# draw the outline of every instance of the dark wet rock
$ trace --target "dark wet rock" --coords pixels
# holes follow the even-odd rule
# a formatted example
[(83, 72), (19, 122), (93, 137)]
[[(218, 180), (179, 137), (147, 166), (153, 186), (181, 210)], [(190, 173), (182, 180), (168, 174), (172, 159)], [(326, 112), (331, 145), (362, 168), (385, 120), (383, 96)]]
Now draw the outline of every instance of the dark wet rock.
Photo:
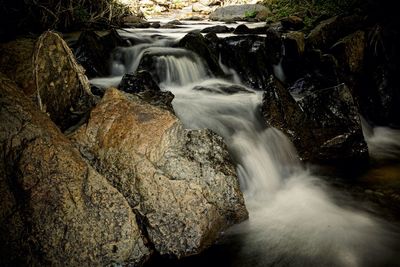
[(289, 16), (280, 20), (282, 26), (285, 30), (296, 31), (301, 30), (304, 26), (304, 24), (303, 19), (297, 16)]
[(208, 33), (204, 36), (206, 40), (207, 38), (208, 44), (208, 45), (210, 48), (213, 54), (218, 54), (218, 47), (220, 40), (216, 33)]
[(209, 93), (222, 94), (226, 94), (230, 95), (240, 93), (254, 93), (254, 91), (252, 91), (243, 86), (239, 85), (225, 84), (214, 84), (211, 86), (194, 86), (193, 90), (209, 92)]
[(101, 97), (104, 95), (106, 88), (98, 86), (91, 84), (90, 87), (91, 87), (91, 91), (93, 94), (93, 95)]
[(268, 28), (265, 26), (266, 27), (262, 27), (250, 28), (248, 27), (244, 24), (239, 24), (241, 25), (237, 26), (233, 33), (236, 34), (266, 34)]
[(150, 25), (151, 28), (160, 28), (161, 26), (160, 22), (152, 22)]
[(332, 87), (342, 82), (340, 76), (338, 63), (336, 59), (333, 55), (329, 54), (325, 54), (318, 50), (307, 51), (304, 57), (305, 57), (306, 61), (305, 67), (306, 75), (302, 77), (306, 79), (312, 84), (314, 89), (320, 89)]
[(166, 92), (162, 92), (158, 85), (154, 80), (151, 74), (147, 71), (142, 70), (134, 73), (128, 73), (124, 75), (121, 82), (118, 87), (118, 89), (128, 93), (135, 94), (145, 101), (153, 105), (161, 107), (171, 111), (173, 114), (173, 108), (171, 103), (174, 97), (172, 93), (168, 91)]
[(243, 82), (251, 88), (261, 90), (267, 82), (269, 76), (269, 72), (271, 68), (270, 58), (268, 57), (267, 50), (265, 46), (265, 39), (266, 38), (254, 35), (250, 35), (246, 36), (236, 36), (224, 38), (221, 42), (219, 46), (222, 63), (230, 68), (232, 68), (236, 71)]
[(0, 75), (0, 144), (2, 148), (0, 155), (0, 235), (0, 266), (104, 266), (116, 264), (123, 265), (141, 265), (150, 256), (150, 251), (144, 244), (141, 233), (136, 221), (136, 217), (123, 195), (108, 183), (105, 177), (96, 172), (83, 158), (45, 113), (39, 111), (36, 107), (13, 82)]
[(202, 58), (207, 64), (213, 74), (220, 77), (224, 75), (224, 73), (220, 67), (217, 54), (211, 50), (208, 40), (204, 38), (202, 34), (197, 32), (190, 32), (181, 39), (178, 46), (189, 50), (194, 52)]
[(368, 149), (363, 137), (358, 111), (349, 89), (345, 85), (341, 85), (323, 90), (317, 90), (313, 92), (307, 92), (295, 101), (288, 91), (281, 83), (276, 80), (271, 80), (267, 89), (264, 94), (262, 110), (265, 119), (268, 125), (273, 126), (284, 132), (291, 139), (298, 151), (300, 156), (304, 160), (309, 160), (314, 162), (331, 163), (362, 162), (368, 158)]
[(282, 40), (281, 33), (273, 28), (268, 28), (266, 32), (265, 45), (266, 53), (270, 62), (275, 65), (279, 63), (283, 55), (282, 56), (283, 50), (283, 44)]
[(115, 89), (108, 89), (101, 101), (91, 113), (90, 120), (71, 136), (81, 151), (111, 183), (123, 193), (131, 207), (140, 218), (150, 242), (160, 254), (181, 257), (199, 253), (216, 241), (219, 234), (231, 225), (245, 220), (248, 216), (234, 167), (222, 138), (208, 130), (185, 130), (177, 117), (168, 111), (144, 102), (135, 95), (127, 94)]
[(23, 91), (43, 112), (48, 113), (50, 117), (62, 130), (66, 129), (80, 121), (90, 110), (94, 104), (95, 100), (91, 92), (89, 83), (82, 67), (78, 65), (70, 49), (62, 38), (57, 34), (53, 32), (45, 32), (37, 39), (20, 39), (4, 44), (0, 45), (0, 71), (16, 82)]
[(305, 38), (304, 33), (296, 31), (291, 31), (282, 35), (284, 49), (284, 54), (282, 58), (282, 66), (284, 70), (284, 74), (289, 81), (298, 78), (299, 73), (303, 73), (305, 64), (304, 51), (305, 53)]
[(400, 82), (399, 78), (400, 68), (400, 54), (398, 50), (400, 46), (400, 40), (397, 26), (391, 25), (376, 24), (366, 35), (366, 45), (364, 61), (364, 70), (362, 75), (361, 82), (356, 89), (355, 93), (358, 99), (363, 116), (372, 124), (377, 125), (390, 126), (396, 128), (400, 128)]
[(265, 20), (269, 14), (271, 14), (270, 10), (266, 7), (262, 5), (258, 4), (246, 4), (242, 5), (233, 5), (229, 6), (221, 7), (217, 9), (208, 16), (212, 20), (222, 21), (233, 20), (246, 20), (250, 17), (256, 17), (260, 12), (260, 16), (256, 19), (261, 20)]
[(335, 161), (365, 161), (368, 157), (368, 150), (362, 132), (358, 109), (354, 102), (352, 95), (348, 87), (343, 84), (335, 87), (315, 91), (306, 95), (298, 102), (308, 119), (312, 124), (312, 131), (317, 143), (319, 147), (312, 152), (312, 157), (320, 161), (326, 162)]
[(365, 44), (365, 33), (362, 31), (358, 31), (351, 34), (338, 41), (331, 49), (332, 53), (339, 62), (341, 67), (345, 73), (360, 73), (363, 69), (364, 58)]
[(336, 16), (323, 21), (314, 28), (306, 38), (307, 44), (310, 48), (319, 49), (327, 49), (334, 45), (339, 39), (344, 37), (349, 34), (354, 32), (362, 27), (363, 22), (363, 18), (357, 15), (353, 15), (349, 16)]
[(276, 79), (270, 78), (263, 96), (262, 111), (263, 116), (267, 124), (280, 130), (288, 136), (297, 149), (301, 158), (307, 160), (311, 157), (312, 147), (308, 146), (314, 142), (314, 137), (310, 129), (311, 123), (307, 119), (300, 107), (292, 96), (282, 83)]
[(86, 71), (86, 75), (91, 78), (101, 76), (106, 76), (110, 74), (109, 65), (109, 55), (111, 54), (112, 50), (119, 46), (127, 46), (128, 44), (126, 40), (122, 39), (119, 35), (115, 30), (111, 30), (110, 32), (102, 37), (98, 35), (93, 31), (86, 31), (82, 32), (78, 40), (72, 47), (74, 51), (74, 54), (79, 64), (80, 64), (84, 67)]
[(217, 26), (207, 27), (200, 31), (203, 33), (229, 33), (233, 31), (235, 29), (222, 25), (215, 25)]

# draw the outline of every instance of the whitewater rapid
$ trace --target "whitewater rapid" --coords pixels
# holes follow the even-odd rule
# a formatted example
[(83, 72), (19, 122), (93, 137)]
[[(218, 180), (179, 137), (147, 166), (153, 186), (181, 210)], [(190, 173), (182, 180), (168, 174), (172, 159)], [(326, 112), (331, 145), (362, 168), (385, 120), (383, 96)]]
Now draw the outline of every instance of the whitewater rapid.
[[(209, 128), (223, 137), (237, 166), (237, 171), (250, 215), (249, 220), (228, 230), (225, 235), (239, 238), (240, 248), (236, 257), (234, 266), (369, 266), (396, 265), (398, 249), (396, 243), (399, 239), (398, 231), (387, 223), (364, 212), (338, 206), (332, 198), (333, 192), (326, 183), (308, 170), (299, 162), (295, 148), (283, 133), (273, 128), (267, 128), (261, 120), (260, 107), (263, 93), (245, 87), (235, 73), (225, 66), (220, 66), (232, 79), (226, 80), (213, 77), (208, 71), (202, 60), (193, 53), (183, 49), (169, 47), (180, 38), (169, 32), (165, 37), (160, 30), (155, 37), (143, 36), (144, 43), (128, 48), (119, 48), (114, 52), (111, 69), (114, 77), (98, 78), (91, 81), (94, 85), (103, 86), (117, 85), (125, 72), (135, 72), (145, 54), (153, 56), (157, 67), (153, 74), (159, 78), (161, 89), (170, 91), (176, 96), (172, 103), (176, 114), (187, 128), (194, 129)], [(378, 147), (381, 143), (371, 134), (366, 140)], [(141, 31), (130, 33), (139, 39)], [(228, 94), (226, 88), (231, 88)]]

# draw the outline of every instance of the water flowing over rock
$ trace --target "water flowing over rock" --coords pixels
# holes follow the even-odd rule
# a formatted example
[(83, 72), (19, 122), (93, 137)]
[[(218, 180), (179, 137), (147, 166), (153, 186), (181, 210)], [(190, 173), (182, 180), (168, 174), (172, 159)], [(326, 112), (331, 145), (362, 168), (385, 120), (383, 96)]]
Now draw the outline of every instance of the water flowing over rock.
[(345, 85), (309, 92), (299, 96), (299, 100), (296, 102), (285, 87), (277, 81), (272, 80), (264, 94), (262, 110), (264, 118), (268, 124), (281, 130), (287, 134), (296, 147), (302, 159), (319, 162), (332, 163), (342, 163), (347, 160), (364, 162), (368, 157), (368, 150), (362, 134), (361, 125), (357, 108), (354, 103), (352, 96), (349, 90)]
[(207, 130), (184, 130), (178, 119), (170, 112), (148, 104), (133, 95), (129, 95), (115, 89), (109, 89), (99, 104), (92, 112), (90, 120), (71, 137), (79, 146), (80, 150), (112, 184), (124, 194), (132, 208), (140, 218), (150, 240), (160, 254), (170, 254), (180, 257), (198, 253), (215, 241), (221, 231), (231, 225), (248, 218), (234, 168), (221, 138)]
[(24, 93), (34, 101), (41, 110), (49, 114), (51, 119), (63, 130), (79, 121), (84, 114), (90, 109), (93, 103), (93, 96), (90, 91), (89, 83), (84, 73), (84, 69), (76, 63), (75, 58), (67, 45), (64, 41), (58, 34), (51, 32), (44, 32), (37, 40), (31, 39), (19, 39), (9, 43), (4, 44), (0, 46), (0, 70), (17, 83)]
[(212, 75), (208, 70), (202, 59), (193, 52), (180, 48), (163, 48), (151, 47), (143, 51), (138, 70), (142, 70), (149, 71), (157, 82), (169, 84), (181, 85), (198, 81), (205, 78), (208, 74)]
[(250, 17), (254, 18), (259, 14), (263, 16), (258, 16), (258, 20), (265, 20), (269, 14), (271, 14), (270, 10), (266, 7), (262, 5), (258, 4), (246, 4), (242, 5), (233, 5), (229, 6), (221, 7), (217, 9), (208, 16), (212, 20), (221, 21), (244, 20), (248, 19)]
[(218, 58), (215, 52), (211, 50), (208, 40), (203, 37), (201, 33), (195, 32), (190, 32), (183, 38), (179, 42), (179, 47), (185, 48), (194, 52), (207, 62), (208, 66), (213, 74), (217, 76), (222, 76), (224, 73), (218, 63)]
[(85, 161), (80, 154), (44, 113), (40, 112), (12, 81), (0, 75), (0, 141), (3, 149), (0, 155), (0, 196), (2, 200), (0, 204), (0, 266), (94, 266), (118, 264), (130, 264), (139, 265), (148, 258), (150, 251), (144, 244), (141, 233), (137, 225), (135, 216), (125, 198)]

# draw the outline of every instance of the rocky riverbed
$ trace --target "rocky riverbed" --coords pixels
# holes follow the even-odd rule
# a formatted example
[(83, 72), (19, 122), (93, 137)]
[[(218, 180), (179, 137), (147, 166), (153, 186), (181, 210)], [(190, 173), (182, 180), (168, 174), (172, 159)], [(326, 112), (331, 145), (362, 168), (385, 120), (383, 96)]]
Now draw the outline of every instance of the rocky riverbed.
[[(27, 37), (0, 44), (0, 118), (0, 139), (2, 146), (0, 169), (0, 194), (3, 200), (0, 206), (0, 266), (37, 265), (144, 265), (170, 264), (176, 266), (210, 263), (208, 256), (217, 265), (229, 262), (229, 266), (267, 266), (279, 263), (292, 266), (321, 263), (337, 266), (352, 265), (355, 259), (364, 266), (395, 263), (398, 250), (399, 162), (399, 95), (396, 76), (398, 65), (397, 37), (391, 34), (393, 25), (356, 15), (340, 15), (323, 20), (309, 33), (302, 31), (303, 23), (299, 17), (288, 17), (276, 23), (233, 23), (236, 19), (265, 20), (269, 10), (257, 10), (258, 18), (248, 13), (244, 18), (236, 15), (255, 6), (216, 9), (211, 18), (222, 22), (154, 21), (126, 21), (131, 28), (103, 32), (83, 31), (72, 38), (48, 31), (35, 38)], [(224, 261), (214, 260), (221, 252), (230, 259)]]

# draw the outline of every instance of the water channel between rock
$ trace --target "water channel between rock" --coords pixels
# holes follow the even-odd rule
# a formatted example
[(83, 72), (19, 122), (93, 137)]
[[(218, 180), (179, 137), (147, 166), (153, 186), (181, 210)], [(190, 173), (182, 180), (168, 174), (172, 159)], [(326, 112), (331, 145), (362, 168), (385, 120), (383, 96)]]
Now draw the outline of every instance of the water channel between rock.
[[(214, 77), (196, 54), (182, 48), (173, 47), (188, 31), (204, 28), (208, 24), (194, 23), (179, 29), (130, 29), (119, 32), (124, 37), (141, 41), (135, 46), (120, 48), (114, 51), (111, 69), (112, 77), (96, 78), (91, 81), (94, 85), (103, 86), (118, 85), (124, 73), (136, 71), (145, 54), (154, 56), (156, 69), (153, 74), (158, 77), (160, 89), (172, 92), (175, 96), (173, 103), (174, 110), (187, 128), (196, 129), (209, 128), (223, 137), (236, 164), (241, 185), (250, 215), (249, 221), (233, 227), (223, 234), (218, 244), (200, 256), (179, 261), (158, 260), (148, 265), (195, 266), (294, 266), (393, 266), (398, 265), (399, 239), (398, 228), (365, 212), (339, 206), (333, 199), (332, 195), (341, 193), (333, 192), (327, 184), (298, 161), (294, 147), (284, 134), (273, 128), (267, 128), (260, 120), (260, 106), (262, 99), (262, 93), (246, 87), (232, 69), (222, 66), (227, 78)], [(372, 138), (367, 139), (377, 148), (382, 143)], [(394, 141), (397, 136), (387, 137)]]

